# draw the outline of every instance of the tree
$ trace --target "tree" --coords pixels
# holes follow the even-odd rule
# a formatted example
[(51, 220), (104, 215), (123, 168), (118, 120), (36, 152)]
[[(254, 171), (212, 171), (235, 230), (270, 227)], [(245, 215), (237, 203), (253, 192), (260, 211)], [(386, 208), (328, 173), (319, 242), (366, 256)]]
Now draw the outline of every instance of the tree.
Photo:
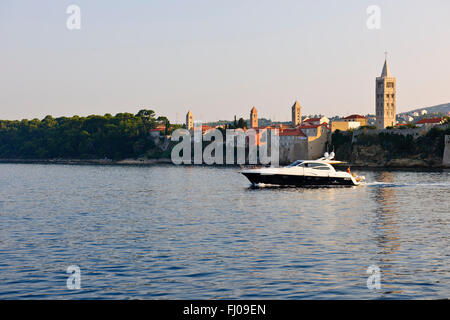
[(157, 119), (157, 121), (165, 126), (165, 135), (169, 134), (168, 133), (169, 127), (170, 127), (170, 123), (167, 117), (163, 116), (159, 116)]
[(155, 116), (155, 112), (153, 110), (147, 109), (142, 109), (135, 115), (138, 117), (144, 118), (148, 119), (156, 117)]
[(246, 122), (243, 118), (239, 118), (238, 122), (237, 123), (237, 128), (246, 128), (247, 126)]
[[(32, 158), (36, 159), (43, 158), (102, 158), (106, 157), (116, 159), (139, 156), (145, 153), (154, 146), (153, 140), (149, 138), (149, 129), (153, 127), (156, 122), (153, 110), (141, 110), (140, 116), (129, 113), (119, 113), (114, 116), (107, 114), (103, 116), (97, 115), (91, 115), (87, 117), (60, 117), (55, 119), (50, 115), (41, 120), (37, 119), (17, 121), (0, 120), (0, 158), (17, 158), (21, 159)], [(166, 122), (168, 131), (170, 124), (166, 117), (160, 117), (161, 121)]]

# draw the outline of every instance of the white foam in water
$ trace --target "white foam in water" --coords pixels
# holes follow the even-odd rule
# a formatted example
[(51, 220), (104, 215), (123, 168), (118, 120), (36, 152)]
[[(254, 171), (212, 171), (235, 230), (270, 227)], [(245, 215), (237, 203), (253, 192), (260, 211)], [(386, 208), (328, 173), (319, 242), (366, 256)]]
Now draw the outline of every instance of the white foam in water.
[(396, 187), (416, 186), (446, 186), (450, 186), (450, 183), (436, 182), (438, 183), (419, 183), (421, 182), (415, 183), (398, 183), (382, 182), (377, 181), (373, 182), (367, 182), (361, 183), (361, 185), (368, 186), (377, 186)]

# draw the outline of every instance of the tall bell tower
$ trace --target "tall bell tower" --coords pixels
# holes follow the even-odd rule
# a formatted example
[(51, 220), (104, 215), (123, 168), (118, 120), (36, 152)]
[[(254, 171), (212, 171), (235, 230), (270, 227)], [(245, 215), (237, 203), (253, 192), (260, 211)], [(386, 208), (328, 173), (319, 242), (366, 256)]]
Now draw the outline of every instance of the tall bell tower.
[(382, 71), (381, 76), (376, 78), (376, 125), (378, 129), (383, 129), (389, 126), (396, 126), (396, 78), (391, 76), (388, 64), (387, 57), (387, 52), (386, 55), (384, 65)]
[(189, 110), (187, 114), (186, 115), (186, 128), (189, 132), (190, 131), (193, 129), (194, 125), (193, 115), (191, 111)]
[(301, 125), (301, 106), (298, 101), (295, 101), (294, 105), (291, 108), (291, 126), (294, 127)]
[(253, 106), (250, 113), (250, 124), (251, 128), (258, 128), (258, 122), (257, 109)]

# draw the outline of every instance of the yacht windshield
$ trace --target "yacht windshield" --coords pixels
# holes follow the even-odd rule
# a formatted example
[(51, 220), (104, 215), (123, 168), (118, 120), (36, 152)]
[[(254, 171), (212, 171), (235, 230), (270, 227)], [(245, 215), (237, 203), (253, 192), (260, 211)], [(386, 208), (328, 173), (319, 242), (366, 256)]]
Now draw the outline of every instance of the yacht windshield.
[(302, 163), (304, 161), (300, 160), (298, 160), (289, 165), (286, 167), (295, 167)]

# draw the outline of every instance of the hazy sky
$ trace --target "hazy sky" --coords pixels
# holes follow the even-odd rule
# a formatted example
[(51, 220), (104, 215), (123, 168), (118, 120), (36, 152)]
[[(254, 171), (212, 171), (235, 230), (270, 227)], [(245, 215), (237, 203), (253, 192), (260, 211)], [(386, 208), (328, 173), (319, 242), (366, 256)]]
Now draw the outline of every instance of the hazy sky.
[[(290, 119), (290, 108), (296, 99), (302, 104), (304, 114), (345, 115), (375, 113), (375, 77), (380, 75), (384, 60), (384, 52), (388, 50), (391, 73), (397, 78), (398, 113), (414, 108), (450, 102), (450, 0), (413, 1), (409, 0), (302, 1), (228, 0), (136, 1), (41, 0), (37, 1), (0, 0), (0, 119), (42, 118), (46, 115), (62, 116), (130, 112), (134, 113), (143, 108), (150, 108), (174, 121), (183, 122), (188, 108), (193, 111), (195, 120), (207, 121), (240, 117), (248, 118), (251, 107), (256, 105), (260, 117), (269, 117), (278, 121)], [(381, 30), (369, 30), (365, 24), (369, 16), (365, 11), (370, 4), (381, 7)], [(81, 8), (81, 30), (68, 30), (66, 9), (72, 3)]]

